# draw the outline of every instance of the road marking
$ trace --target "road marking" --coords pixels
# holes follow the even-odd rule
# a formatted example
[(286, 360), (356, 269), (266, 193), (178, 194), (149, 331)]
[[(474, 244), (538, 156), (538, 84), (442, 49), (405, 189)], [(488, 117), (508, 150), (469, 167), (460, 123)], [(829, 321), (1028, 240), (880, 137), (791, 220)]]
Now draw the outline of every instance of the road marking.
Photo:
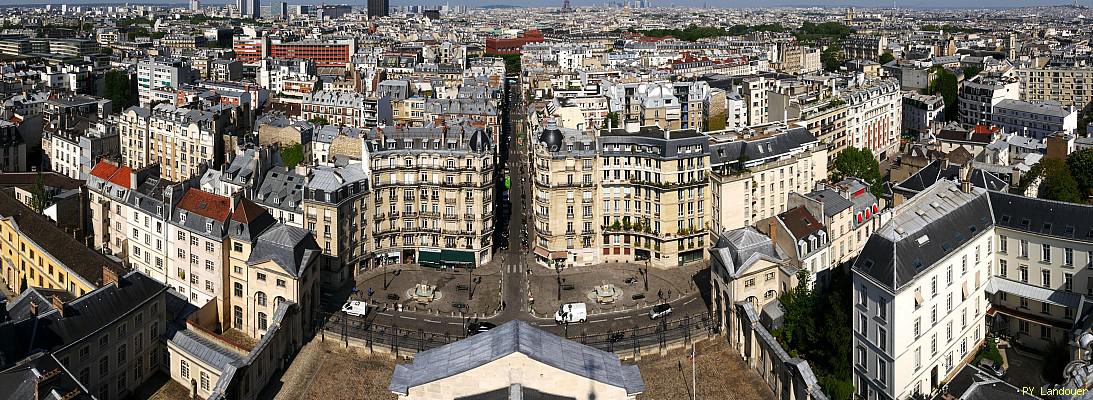
[(454, 325), (458, 326), (462, 325), (462, 323), (452, 322), (451, 322), (446, 323), (450, 325)]
[(695, 298), (693, 298), (683, 303), (684, 306), (689, 304), (697, 299), (697, 297)]
[(383, 312), (380, 312), (377, 314), (387, 316), (389, 317), (394, 316), (392, 314)]
[(436, 321), (425, 319), (423, 319), (424, 322), (431, 323), (440, 323), (440, 321)]
[(399, 318), (403, 318), (411, 320), (417, 320), (417, 318), (415, 317), (401, 316), (400, 314)]
[(632, 317), (630, 316), (625, 316), (621, 317), (613, 318), (613, 320), (619, 320), (628, 319)]

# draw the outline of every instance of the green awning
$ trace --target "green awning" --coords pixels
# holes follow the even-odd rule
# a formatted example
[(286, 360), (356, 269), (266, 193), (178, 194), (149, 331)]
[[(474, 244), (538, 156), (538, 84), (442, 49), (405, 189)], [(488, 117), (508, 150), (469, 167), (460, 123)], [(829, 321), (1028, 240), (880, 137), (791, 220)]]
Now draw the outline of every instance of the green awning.
[(473, 264), (475, 261), (474, 253), (465, 251), (443, 249), (440, 253), (440, 261), (446, 264)]
[(418, 252), (418, 263), (423, 265), (432, 266), (438, 266), (441, 261), (441, 252), (431, 251), (425, 251), (423, 250)]

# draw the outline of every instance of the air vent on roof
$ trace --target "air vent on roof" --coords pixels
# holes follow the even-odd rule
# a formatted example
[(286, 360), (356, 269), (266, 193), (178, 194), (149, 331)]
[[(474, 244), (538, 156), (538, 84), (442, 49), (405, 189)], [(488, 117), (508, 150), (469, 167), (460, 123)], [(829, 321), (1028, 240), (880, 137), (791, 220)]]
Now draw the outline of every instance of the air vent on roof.
[(905, 231), (902, 227), (898, 227), (894, 229), (897, 234), (903, 235), (905, 232)]
[(1004, 223), (1009, 223), (1011, 219), (1009, 215), (1002, 215), (1000, 219), (1001, 222)]
[(913, 260), (912, 265), (913, 267), (916, 271), (921, 269), (924, 265), (921, 259), (917, 259)]
[(1022, 219), (1021, 224), (1022, 227), (1024, 228), (1028, 228), (1030, 225), (1030, 220), (1028, 219)]
[(942, 244), (942, 248), (944, 252), (948, 252), (952, 249), (952, 245), (951, 242), (947, 241)]
[(969, 231), (973, 233), (974, 233), (978, 230), (977, 229), (973, 224), (973, 226), (969, 226)]
[(873, 260), (869, 259), (870, 260), (865, 260), (863, 264), (862, 269), (866, 270), (870, 270), (873, 266), (874, 264)]
[(1073, 237), (1075, 233), (1075, 228), (1072, 226), (1067, 225), (1069, 226), (1065, 226), (1064, 231), (1065, 235)]
[(916, 239), (917, 245), (922, 246), (928, 243), (930, 239), (927, 235), (923, 235)]
[(932, 202), (930, 203), (931, 207), (932, 207), (936, 209), (941, 210), (941, 207), (939, 203), (935, 202)]
[(948, 198), (948, 195), (943, 192), (938, 192), (937, 195), (940, 198), (944, 198), (942, 199)]
[(1051, 228), (1052, 228), (1052, 224), (1048, 222), (1045, 222), (1043, 225), (1042, 232), (1046, 233), (1050, 232)]
[(921, 217), (925, 217), (926, 215), (925, 211), (920, 209), (915, 211), (916, 214)]

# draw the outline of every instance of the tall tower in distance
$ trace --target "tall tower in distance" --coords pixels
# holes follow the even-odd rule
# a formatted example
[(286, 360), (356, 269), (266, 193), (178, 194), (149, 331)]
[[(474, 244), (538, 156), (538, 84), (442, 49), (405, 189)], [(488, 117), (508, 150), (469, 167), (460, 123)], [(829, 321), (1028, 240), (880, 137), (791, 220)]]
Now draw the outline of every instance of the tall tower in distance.
[(384, 17), (389, 16), (389, 8), (390, 10), (389, 0), (368, 0), (368, 18), (377, 17)]
[(562, 10), (564, 12), (568, 12), (573, 11), (570, 0), (564, 0)]

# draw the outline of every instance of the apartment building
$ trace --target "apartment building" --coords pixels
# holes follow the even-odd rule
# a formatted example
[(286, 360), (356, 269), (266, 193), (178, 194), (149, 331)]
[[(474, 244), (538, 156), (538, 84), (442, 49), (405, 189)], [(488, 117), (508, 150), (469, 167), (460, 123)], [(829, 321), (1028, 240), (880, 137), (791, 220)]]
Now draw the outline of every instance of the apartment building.
[(36, 212), (8, 194), (0, 194), (0, 250), (4, 255), (4, 261), (0, 267), (0, 277), (9, 291), (17, 295), (31, 288), (51, 289), (67, 293), (73, 297), (82, 296), (104, 285), (104, 271), (117, 274), (123, 268), (112, 260), (86, 247), (71, 233), (56, 225), (45, 216)]
[(848, 115), (849, 109), (845, 101), (833, 97), (820, 95), (815, 93), (796, 96), (774, 92), (768, 92), (767, 121), (786, 121), (794, 126), (804, 127), (814, 134), (821, 143), (826, 144), (828, 163), (833, 162), (838, 153), (845, 149), (851, 144), (847, 137)]
[(532, 150), (532, 187), (533, 207), (537, 217), (534, 231), (535, 253), (540, 262), (548, 263), (552, 260), (565, 260), (565, 265), (590, 265), (600, 262), (602, 235), (597, 233), (602, 215), (600, 189), (601, 176), (598, 170), (600, 163), (596, 147), (596, 136), (589, 131), (564, 128), (548, 123), (545, 129), (540, 133)]
[(710, 234), (715, 235), (722, 232), (753, 225), (757, 221), (774, 216), (787, 210), (788, 195), (792, 192), (805, 193), (812, 190), (817, 182), (827, 178), (828, 151), (806, 128), (798, 127), (788, 129), (778, 126), (758, 127), (766, 131), (750, 129), (721, 131), (710, 135), (710, 181), (711, 219)]
[(391, 104), (389, 98), (376, 99), (359, 93), (338, 91), (317, 91), (303, 96), (301, 100), (301, 118), (305, 120), (322, 119), (330, 124), (361, 128), (375, 127), (381, 122), (388, 124), (392, 121), (391, 114)]
[(845, 100), (848, 108), (847, 117), (846, 136), (850, 146), (861, 149), (869, 149), (878, 160), (884, 160), (897, 154), (902, 124), (902, 95), (898, 81), (891, 79), (884, 79), (865, 83), (848, 88), (840, 93), (841, 98)]
[(492, 255), (493, 211), (493, 143), (484, 131), (468, 125), (453, 125), (416, 128), (403, 127), (376, 129), (365, 144), (372, 190), (374, 207), (370, 246), (374, 265), (385, 263), (418, 263), (431, 266), (472, 267), (491, 261)]
[[(165, 255), (167, 262), (162, 274), (168, 287), (197, 307), (203, 306), (214, 298), (224, 298), (224, 286), (223, 279), (225, 263), (228, 219), (232, 211), (232, 198), (211, 193), (195, 188), (187, 188), (170, 212), (166, 227), (165, 243), (170, 252)], [(156, 221), (157, 227), (162, 221)]]
[[(730, 336), (741, 332), (740, 321), (733, 316), (734, 305), (741, 302), (747, 302), (758, 312), (776, 301), (780, 295), (797, 286), (797, 273), (800, 269), (793, 265), (785, 258), (772, 238), (750, 226), (727, 231), (717, 234), (717, 242), (710, 250), (711, 264), (710, 269), (711, 279), (712, 313), (719, 332), (729, 332)], [(739, 338), (733, 338), (731, 342), (738, 342)]]
[(312, 233), (322, 248), (324, 257), (319, 261), (324, 287), (337, 288), (356, 275), (357, 271), (368, 266), (367, 250), (369, 241), (367, 226), (374, 221), (368, 220), (369, 180), (367, 173), (367, 163), (356, 163), (340, 167), (318, 167), (311, 170), (302, 186), (302, 199), (301, 208), (304, 226)]
[(1011, 99), (1015, 100), (1019, 98), (1022, 85), (1017, 78), (1001, 76), (987, 76), (979, 75), (969, 80), (965, 80), (958, 95), (958, 121), (963, 124), (974, 125), (991, 121), (995, 106), (1000, 102), (1006, 99)]
[(1017, 68), (1016, 72), (1020, 85), (1020, 100), (1035, 103), (1050, 101), (1055, 101), (1064, 106), (1069, 106), (1079, 110), (1087, 110), (1093, 99), (1093, 69), (1086, 67), (1054, 67), (1047, 66), (1038, 68)]
[(455, 99), (425, 99), (422, 111), (422, 118), (426, 121), (435, 121), (439, 119), (453, 123), (460, 121), (466, 121), (475, 123), (489, 135), (492, 143), (499, 143), (501, 139), (501, 111), (498, 106), (499, 102), (492, 99), (470, 98), (459, 98)]
[(22, 172), (31, 170), (28, 159), (28, 144), (19, 130), (19, 126), (11, 122), (4, 120), (0, 120), (0, 171), (7, 172)]
[(903, 93), (902, 104), (902, 133), (913, 137), (920, 138), (934, 126), (936, 125), (940, 126), (944, 119), (944, 98), (939, 95), (925, 95), (910, 91)]
[[(26, 363), (41, 365), (41, 360), (49, 360), (46, 377), (36, 376), (23, 378), (37, 383), (37, 389), (48, 393), (52, 387), (55, 395), (76, 398), (119, 399), (129, 397), (139, 387), (156, 374), (167, 361), (160, 335), (166, 332), (167, 307), (165, 286), (136, 272), (119, 276), (115, 270), (103, 270), (102, 286), (81, 296), (59, 294), (52, 290), (32, 289), (12, 299), (0, 323), (0, 333), (11, 345), (0, 351), (0, 370), (17, 371)], [(65, 376), (67, 381), (58, 382), (58, 375)]]
[(832, 184), (824, 183), (817, 183), (815, 190), (804, 194), (792, 193), (789, 200), (789, 207), (807, 206), (809, 210), (814, 210), (808, 203), (818, 203), (822, 210), (822, 217), (813, 211), (813, 215), (826, 227), (830, 248), (831, 264), (838, 265), (851, 261), (860, 253), (861, 248), (872, 234), (888, 221), (892, 213), (884, 207), (883, 202), (871, 193), (868, 186), (858, 178), (848, 178), (840, 182)]
[(1065, 107), (1053, 102), (1030, 103), (1020, 100), (1006, 99), (996, 103), (990, 122), (1001, 130), (1002, 134), (1016, 134), (1041, 140), (1057, 133), (1073, 134), (1077, 130), (1078, 118), (1078, 111), (1070, 107)]
[(842, 45), (845, 59), (850, 60), (866, 60), (879, 61), (880, 56), (888, 49), (888, 41), (885, 36), (862, 34), (852, 34), (843, 41)]
[(161, 175), (164, 179), (179, 182), (202, 173), (208, 168), (220, 165), (224, 159), (223, 136), (230, 131), (231, 107), (218, 105), (203, 109), (177, 107), (171, 104), (157, 104), (152, 108), (132, 107), (122, 113), (119, 119), (118, 130), (120, 135), (122, 160), (128, 167), (140, 168), (159, 163)]
[(985, 320), (989, 304), (984, 293), (990, 279), (992, 246), (994, 237), (989, 195), (985, 190), (973, 187), (967, 182), (960, 184), (943, 179), (895, 209), (891, 221), (869, 238), (853, 267), (853, 374), (857, 395), (864, 399), (901, 399), (916, 395), (929, 395), (955, 375), (961, 365), (972, 358), (987, 334)]
[(635, 121), (641, 126), (656, 126), (666, 130), (692, 129), (700, 132), (704, 127), (710, 92), (709, 84), (703, 81), (687, 82), (651, 82), (617, 83), (605, 81), (601, 83), (601, 93), (607, 97), (610, 111), (619, 113), (620, 122)]
[(149, 107), (156, 98), (153, 95), (152, 90), (166, 88), (179, 88), (182, 83), (192, 83), (197, 74), (190, 64), (180, 59), (165, 57), (156, 57), (142, 61), (137, 64), (136, 76), (139, 100), (139, 105), (143, 107)]

